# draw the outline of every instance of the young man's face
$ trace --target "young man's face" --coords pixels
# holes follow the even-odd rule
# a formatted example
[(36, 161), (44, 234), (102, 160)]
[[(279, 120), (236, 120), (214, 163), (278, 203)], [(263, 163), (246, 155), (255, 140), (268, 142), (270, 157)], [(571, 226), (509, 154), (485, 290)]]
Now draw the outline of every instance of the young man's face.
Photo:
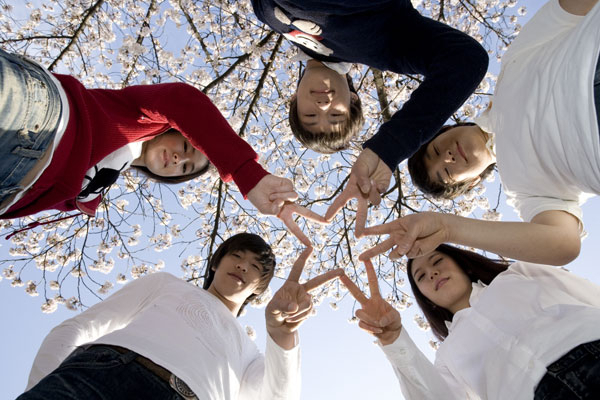
[(349, 118), (350, 110), (350, 99), (357, 94), (350, 93), (346, 77), (314, 60), (309, 60), (306, 69), (297, 89), (297, 110), (300, 122), (305, 129), (313, 133), (329, 133), (340, 129), (345, 121)]
[(486, 148), (487, 136), (477, 125), (471, 126), (459, 126), (448, 130), (438, 136), (428, 144), (424, 159), (424, 164), (428, 172), (431, 181), (446, 184), (456, 183), (476, 178), (491, 164), (495, 161), (492, 156)]
[(177, 132), (169, 132), (160, 135), (145, 143), (143, 153), (140, 157), (147, 168), (153, 173), (160, 176), (167, 177), (182, 176), (191, 174), (205, 166), (208, 160), (204, 154), (193, 147), (185, 137)]
[(227, 254), (222, 258), (216, 269), (213, 281), (208, 290), (223, 301), (224, 300), (225, 306), (230, 306), (225, 301), (234, 305), (241, 305), (250, 295), (255, 294), (260, 283), (264, 267), (259, 261), (258, 255), (250, 251), (238, 250)]

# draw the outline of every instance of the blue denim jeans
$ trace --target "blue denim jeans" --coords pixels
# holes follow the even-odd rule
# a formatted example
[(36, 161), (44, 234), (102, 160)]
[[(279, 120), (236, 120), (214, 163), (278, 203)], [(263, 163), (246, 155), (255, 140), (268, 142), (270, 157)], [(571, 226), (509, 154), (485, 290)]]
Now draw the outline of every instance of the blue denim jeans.
[(18, 55), (8, 53), (0, 49), (0, 202), (14, 192), (20, 190), (19, 183), (43, 155), (54, 137), (61, 117), (62, 107), (58, 88), (44, 70), (35, 64)]
[(78, 348), (56, 369), (28, 391), (19, 396), (16, 400), (125, 400), (138, 399), (183, 400), (183, 398), (172, 389), (169, 384), (133, 360), (139, 355), (132, 351), (122, 354), (110, 347), (97, 345), (89, 348)]
[(535, 392), (534, 400), (555, 400), (584, 399), (595, 400), (600, 398), (600, 340), (592, 342), (586, 343), (576, 347), (548, 367), (546, 373), (538, 385)]

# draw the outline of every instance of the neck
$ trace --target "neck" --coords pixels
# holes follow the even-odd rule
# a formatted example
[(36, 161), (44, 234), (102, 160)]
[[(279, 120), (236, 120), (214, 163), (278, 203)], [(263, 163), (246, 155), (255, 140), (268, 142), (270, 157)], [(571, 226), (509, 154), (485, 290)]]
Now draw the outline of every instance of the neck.
[[(478, 126), (479, 130), (480, 133), (485, 144), (486, 143), (487, 143), (490, 138), (490, 135)], [(495, 163), (496, 161), (496, 159), (495, 154), (494, 154), (487, 149), (487, 145), (486, 148), (488, 156), (489, 154), (490, 161), (489, 159), (489, 164)]]
[(241, 307), (243, 303), (238, 303), (234, 301), (232, 301), (223, 296), (215, 289), (214, 285), (212, 285), (207, 289), (206, 290), (213, 295), (225, 305), (230, 311), (235, 318), (238, 314)]

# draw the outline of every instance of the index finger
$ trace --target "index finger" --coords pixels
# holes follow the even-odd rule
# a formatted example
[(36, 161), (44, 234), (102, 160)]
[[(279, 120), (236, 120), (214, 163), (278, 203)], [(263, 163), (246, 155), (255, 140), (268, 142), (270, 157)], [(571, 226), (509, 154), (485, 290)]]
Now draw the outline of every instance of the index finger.
[(361, 196), (357, 198), (358, 201), (356, 214), (355, 227), (355, 237), (358, 238), (362, 237), (364, 235), (367, 216), (367, 199)]
[(339, 277), (343, 274), (343, 269), (335, 269), (337, 270), (332, 270), (325, 273), (316, 277), (311, 279), (302, 285), (305, 289), (308, 292), (315, 289), (332, 280)]
[(310, 240), (304, 233), (301, 229), (293, 219), (292, 214), (280, 214), (280, 218), (284, 223), (289, 231), (305, 245), (310, 248), (312, 244)]
[(346, 287), (350, 293), (360, 304), (364, 306), (368, 301), (368, 299), (360, 289), (348, 276), (344, 274), (339, 278)]
[(378, 281), (374, 267), (371, 260), (364, 260), (363, 263), (364, 263), (367, 275), (369, 286), (371, 297), (376, 296), (374, 295), (380, 296), (379, 286)]
[(367, 227), (362, 231), (364, 236), (373, 235), (391, 234), (395, 230), (399, 228), (398, 220), (395, 220), (384, 224)]
[[(352, 183), (348, 182), (346, 187), (335, 199), (327, 210), (325, 214), (325, 219), (330, 222), (335, 216), (352, 198), (356, 196), (351, 187)], [(355, 189), (358, 191), (358, 188)]]
[(287, 279), (289, 281), (298, 282), (301, 275), (306, 262), (311, 253), (312, 253), (313, 249), (312, 247), (308, 247), (304, 249), (295, 262), (289, 275)]
[(308, 219), (321, 224), (327, 224), (328, 222), (324, 217), (305, 207), (299, 205), (295, 203), (287, 205), (291, 208), (292, 212), (303, 216)]

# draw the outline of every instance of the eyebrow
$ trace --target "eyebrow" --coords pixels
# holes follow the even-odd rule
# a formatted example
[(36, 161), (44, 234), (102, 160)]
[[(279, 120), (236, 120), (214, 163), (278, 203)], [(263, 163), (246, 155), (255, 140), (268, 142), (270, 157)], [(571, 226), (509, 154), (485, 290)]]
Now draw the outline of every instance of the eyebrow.
[[(413, 270), (413, 279), (415, 278), (418, 273), (421, 269), (420, 267)], [(438, 254), (436, 252), (432, 252), (430, 256), (427, 257), (428, 262)]]

